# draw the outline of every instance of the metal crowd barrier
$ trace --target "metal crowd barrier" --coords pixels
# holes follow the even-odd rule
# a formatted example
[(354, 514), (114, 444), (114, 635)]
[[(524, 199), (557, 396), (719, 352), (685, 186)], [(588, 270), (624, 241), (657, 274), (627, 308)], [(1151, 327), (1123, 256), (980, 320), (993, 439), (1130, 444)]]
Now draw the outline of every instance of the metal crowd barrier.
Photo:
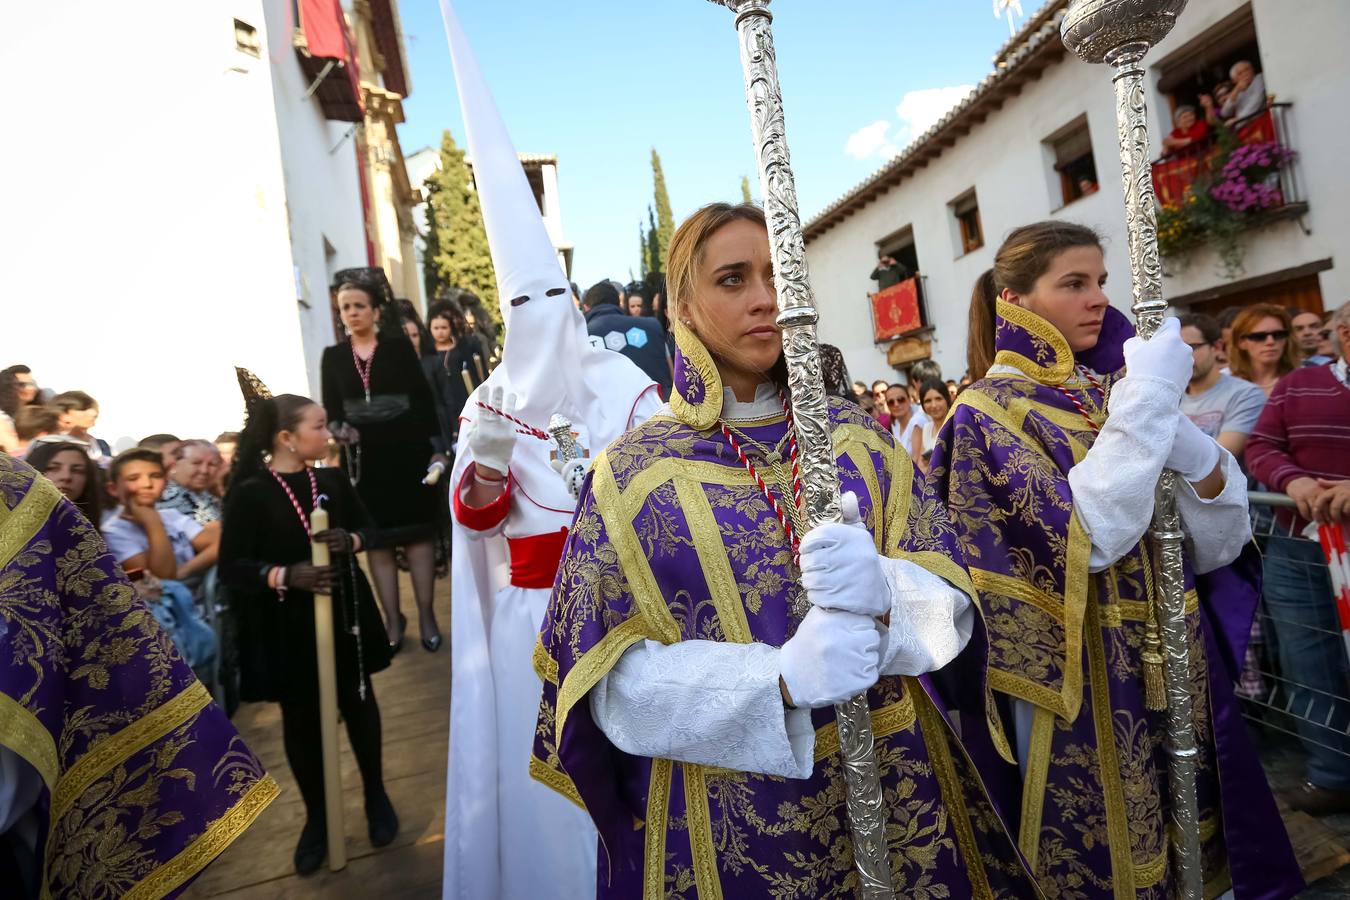
[(1308, 754), (1319, 757), (1324, 765), (1344, 766), (1350, 754), (1350, 661), (1331, 583), (1331, 571), (1320, 543), (1295, 530), (1296, 504), (1285, 494), (1252, 491), (1249, 495), (1254, 537), (1263, 555), (1263, 589), (1251, 641), (1237, 686), (1245, 717), (1261, 726), (1299, 738)]

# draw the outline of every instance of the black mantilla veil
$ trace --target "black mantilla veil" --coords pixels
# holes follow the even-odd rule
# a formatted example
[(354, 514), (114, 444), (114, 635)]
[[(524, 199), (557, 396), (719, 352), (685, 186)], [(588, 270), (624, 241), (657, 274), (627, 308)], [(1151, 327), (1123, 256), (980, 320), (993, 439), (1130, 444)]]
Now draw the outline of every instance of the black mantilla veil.
[(235, 455), (228, 482), (230, 488), (241, 483), (250, 476), (266, 469), (271, 451), (273, 437), (281, 430), (293, 429), (298, 423), (304, 410), (316, 403), (312, 399), (294, 394), (273, 395), (264, 383), (248, 369), (236, 366), (236, 374), (246, 405), (246, 420), (237, 442)]
[(254, 404), (260, 400), (271, 399), (273, 395), (264, 383), (252, 371), (236, 365), (235, 370), (237, 378), (245, 403), (246, 411), (252, 408)]

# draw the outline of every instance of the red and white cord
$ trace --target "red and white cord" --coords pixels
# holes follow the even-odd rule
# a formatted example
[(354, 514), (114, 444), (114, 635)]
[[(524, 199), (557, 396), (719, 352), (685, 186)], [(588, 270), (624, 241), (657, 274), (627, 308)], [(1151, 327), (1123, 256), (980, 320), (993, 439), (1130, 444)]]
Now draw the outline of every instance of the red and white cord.
[[(791, 517), (783, 510), (776, 495), (764, 480), (736, 438), (730, 427), (724, 422), (720, 422), (722, 433), (766, 499), (787, 535), (792, 551), (794, 564), (800, 564), (800, 537)], [(802, 506), (802, 492), (799, 467), (799, 454), (795, 436), (792, 431), (793, 423), (790, 409), (784, 397), (783, 403), (789, 430), (789, 450), (792, 470), (794, 501), (800, 517)]]
[[(1094, 432), (1100, 431), (1100, 424), (1095, 420), (1082, 402), (1075, 394), (1062, 386), (1057, 386), (1057, 390), (1067, 398), (1087, 422)], [(1106, 404), (1106, 393), (1102, 385), (1092, 373), (1083, 366), (1078, 366), (1076, 370), (1079, 375), (1087, 381), (1091, 388), (1095, 388), (1099, 395), (1102, 408), (1104, 409)]]
[(479, 408), (492, 412), (518, 426), (518, 432), (545, 441), (551, 440), (550, 434), (534, 427), (514, 416), (481, 401), (475, 401)]

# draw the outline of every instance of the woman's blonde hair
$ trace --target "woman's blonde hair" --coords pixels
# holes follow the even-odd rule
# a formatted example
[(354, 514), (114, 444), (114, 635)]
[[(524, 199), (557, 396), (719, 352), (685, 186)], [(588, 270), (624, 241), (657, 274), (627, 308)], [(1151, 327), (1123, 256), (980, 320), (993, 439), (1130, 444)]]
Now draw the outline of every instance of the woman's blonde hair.
[(1279, 327), (1287, 333), (1284, 349), (1277, 365), (1277, 376), (1281, 377), (1299, 366), (1298, 354), (1292, 336), (1292, 324), (1290, 315), (1284, 308), (1272, 304), (1260, 303), (1243, 308), (1234, 319), (1231, 328), (1231, 344), (1228, 348), (1231, 373), (1235, 376), (1250, 381), (1255, 376), (1251, 356), (1244, 347), (1243, 340), (1265, 318), (1275, 318), (1281, 323)]
[[(722, 228), (737, 221), (752, 222), (767, 230), (766, 216), (762, 208), (752, 203), (733, 204), (718, 202), (703, 206), (683, 222), (672, 237), (666, 260), (666, 279), (668, 310), (672, 328), (679, 322), (691, 322), (694, 330), (715, 358), (726, 359), (728, 354), (719, 345), (718, 336), (709, 334), (706, 328), (699, 328), (701, 311), (693, 300), (697, 293), (698, 273), (708, 241)], [(786, 383), (786, 372), (781, 356), (774, 368), (767, 374), (780, 384)]]

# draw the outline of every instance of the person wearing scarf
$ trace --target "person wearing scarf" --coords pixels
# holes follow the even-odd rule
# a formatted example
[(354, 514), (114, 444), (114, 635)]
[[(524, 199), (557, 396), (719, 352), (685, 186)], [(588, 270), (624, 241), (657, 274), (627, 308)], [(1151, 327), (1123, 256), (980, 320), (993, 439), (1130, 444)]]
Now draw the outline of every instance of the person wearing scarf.
[(712, 204), (691, 216), (672, 239), (667, 278), (678, 349), (672, 403), (599, 454), (584, 485), (537, 648), (536, 669), (545, 683), (534, 750), (541, 777), (587, 810), (601, 835), (599, 898), (674, 896), (707, 898), (850, 897), (857, 888), (834, 703), (866, 692), (884, 801), (893, 888), (903, 897), (1034, 897), (1035, 887), (953, 730), (949, 707), (960, 705), (966, 741), (991, 753), (999, 731), (983, 681), (984, 640), (955, 535), (939, 502), (891, 436), (851, 402), (829, 396), (828, 415), (843, 494), (844, 521), (804, 531), (803, 516), (793, 498), (796, 455), (764, 211), (753, 205)]
[(1244, 548), (1250, 541), (1245, 479), (1235, 459), (1181, 414), (1179, 404), (1194, 362), (1175, 319), (1168, 319), (1151, 340), (1143, 342), (1103, 293), (1107, 273), (1098, 235), (1083, 226), (1051, 221), (1014, 229), (975, 288), (970, 315), (969, 371), (984, 376), (960, 395), (932, 454), (931, 479), (949, 508), (989, 632), (989, 680), (1012, 727), (1018, 767), (984, 754), (980, 766), (1016, 829), (1020, 846), (1047, 896), (1098, 898), (1162, 898), (1174, 895), (1177, 882), (1171, 849), (1166, 717), (1158, 628), (1156, 555), (1145, 535), (1153, 515), (1156, 484), (1164, 466), (1178, 473), (1177, 502), (1186, 539), (1185, 587), (1198, 738), (1198, 788), (1206, 897), (1232, 890), (1237, 898), (1291, 897), (1302, 885), (1291, 848), (1234, 698), (1233, 685), (1258, 596)]

